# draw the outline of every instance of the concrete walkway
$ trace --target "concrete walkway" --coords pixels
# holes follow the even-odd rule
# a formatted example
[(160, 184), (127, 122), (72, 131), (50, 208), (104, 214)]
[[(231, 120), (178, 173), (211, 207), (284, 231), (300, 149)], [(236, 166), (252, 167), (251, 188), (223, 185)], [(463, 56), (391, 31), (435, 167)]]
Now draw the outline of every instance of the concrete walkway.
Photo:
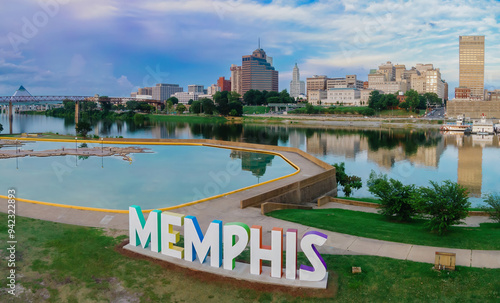
[[(500, 250), (478, 250), (445, 248), (406, 244), (372, 239), (338, 233), (310, 227), (261, 215), (259, 208), (239, 209), (239, 200), (233, 199), (232, 195), (223, 198), (200, 204), (179, 209), (173, 212), (197, 216), (203, 231), (211, 221), (217, 219), (226, 222), (242, 222), (248, 225), (262, 225), (264, 232), (264, 243), (270, 243), (270, 232), (273, 227), (281, 227), (285, 230), (292, 228), (298, 229), (300, 238), (306, 231), (317, 230), (329, 236), (325, 245), (318, 250), (323, 254), (372, 255), (434, 264), (435, 252), (446, 252), (457, 253), (456, 265), (471, 267), (500, 268)], [(128, 215), (124, 214), (87, 211), (18, 202), (16, 214), (56, 222), (89, 226), (124, 230), (128, 230)], [(0, 198), (0, 206), (2, 210), (7, 209), (5, 200)], [(325, 207), (331, 207), (328, 203)]]
[[(230, 222), (242, 222), (250, 226), (255, 225), (262, 225), (264, 232), (263, 239), (264, 243), (270, 243), (270, 232), (273, 227), (281, 227), (285, 230), (292, 228), (298, 229), (300, 238), (306, 231), (315, 230), (328, 234), (328, 240), (324, 246), (319, 249), (322, 254), (351, 254), (372, 255), (434, 264), (435, 252), (449, 252), (456, 253), (457, 257), (456, 264), (463, 266), (494, 268), (500, 268), (500, 251), (442, 248), (398, 243), (371, 239), (322, 230), (261, 215), (260, 208), (240, 208), (240, 201), (279, 186), (305, 178), (323, 171), (319, 166), (313, 165), (301, 156), (295, 153), (280, 152), (301, 168), (301, 172), (291, 177), (202, 203), (177, 209), (173, 212), (196, 216), (202, 229), (206, 230), (211, 220), (221, 220), (225, 223)], [(128, 214), (81, 210), (21, 202), (16, 203), (16, 215), (63, 223), (122, 230), (128, 230)], [(0, 199), (0, 211), (7, 212), (7, 199)], [(335, 207), (331, 202), (323, 207)], [(22, 194), (22, 188), (18, 188), (18, 192)]]

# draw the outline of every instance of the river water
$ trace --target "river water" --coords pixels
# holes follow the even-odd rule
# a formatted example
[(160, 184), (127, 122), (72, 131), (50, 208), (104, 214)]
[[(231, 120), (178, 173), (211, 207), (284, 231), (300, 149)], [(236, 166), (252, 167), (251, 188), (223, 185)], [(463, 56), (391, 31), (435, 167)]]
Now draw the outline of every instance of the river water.
[[(437, 181), (451, 180), (468, 188), (473, 206), (480, 206), (485, 193), (499, 192), (498, 183), (500, 179), (499, 140), (497, 136), (481, 136), (445, 135), (436, 130), (398, 129), (355, 129), (264, 125), (220, 124), (202, 124), (167, 122), (147, 122), (142, 125), (137, 125), (132, 122), (116, 121), (101, 121), (94, 124), (92, 133), (102, 137), (111, 136), (120, 136), (132, 138), (202, 138), (286, 146), (298, 148), (330, 164), (345, 162), (346, 172), (361, 177), (363, 181), (363, 188), (354, 192), (354, 197), (368, 197), (373, 196), (367, 191), (366, 182), (371, 171), (381, 172), (406, 184), (415, 184), (419, 186), (428, 186), (430, 180)], [(74, 134), (74, 120), (68, 119), (18, 114), (14, 116), (13, 133), (50, 132), (62, 134)], [(7, 114), (0, 114), (0, 123), (4, 126), (3, 134), (8, 133), (9, 129)]]

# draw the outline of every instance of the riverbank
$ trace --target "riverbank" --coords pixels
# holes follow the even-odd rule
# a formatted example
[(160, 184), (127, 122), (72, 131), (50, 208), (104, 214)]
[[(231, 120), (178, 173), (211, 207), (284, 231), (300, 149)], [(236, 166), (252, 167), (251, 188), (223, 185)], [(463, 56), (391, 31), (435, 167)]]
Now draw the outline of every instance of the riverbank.
[(404, 128), (409, 129), (413, 128), (420, 129), (439, 129), (443, 123), (443, 120), (435, 120), (416, 118), (402, 118), (380, 117), (347, 116), (331, 115), (285, 115), (267, 114), (265, 115), (254, 115), (244, 116), (243, 121), (245, 123), (280, 124), (290, 124), (296, 126), (310, 126), (332, 128), (377, 128)]
[[(370, 129), (391, 128), (414, 129), (439, 129), (445, 121), (441, 120), (429, 119), (400, 116), (386, 116), (372, 117), (356, 115), (326, 115), (322, 114), (314, 115), (296, 115), (270, 114), (265, 114), (245, 115), (242, 117), (230, 117), (188, 114), (175, 115), (159, 114), (142, 114), (146, 119), (152, 122), (164, 122), (217, 124), (230, 123), (256, 124), (277, 125), (291, 125), (303, 127), (344, 128), (359, 128)], [(38, 115), (42, 115), (46, 112), (30, 112), (27, 114)], [(123, 112), (120, 116), (115, 118), (122, 120)], [(113, 118), (112, 114), (109, 118)]]

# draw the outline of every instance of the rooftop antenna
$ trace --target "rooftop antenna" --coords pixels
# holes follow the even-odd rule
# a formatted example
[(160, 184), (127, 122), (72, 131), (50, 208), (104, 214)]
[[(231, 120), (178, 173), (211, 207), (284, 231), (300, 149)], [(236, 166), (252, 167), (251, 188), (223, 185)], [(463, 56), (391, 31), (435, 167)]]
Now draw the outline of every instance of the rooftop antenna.
[(258, 49), (262, 48), (260, 46), (260, 36), (258, 39)]

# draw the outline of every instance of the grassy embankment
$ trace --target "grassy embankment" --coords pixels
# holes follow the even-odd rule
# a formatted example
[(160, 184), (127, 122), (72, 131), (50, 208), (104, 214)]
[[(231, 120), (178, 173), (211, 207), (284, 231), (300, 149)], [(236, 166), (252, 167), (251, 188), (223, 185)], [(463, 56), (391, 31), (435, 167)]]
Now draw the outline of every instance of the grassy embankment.
[(192, 115), (185, 114), (181, 115), (158, 115), (150, 114), (146, 115), (150, 121), (157, 122), (165, 121), (166, 122), (175, 122), (196, 123), (224, 123), (228, 121), (226, 118), (219, 116)]
[(270, 112), (271, 108), (270, 107), (262, 106), (244, 106), (243, 109), (243, 113), (244, 115), (257, 114), (264, 114)]
[(496, 223), (484, 223), (477, 227), (462, 227), (454, 226), (449, 229), (449, 232), (441, 236), (436, 233), (431, 233), (425, 225), (425, 220), (421, 219), (416, 219), (410, 223), (405, 223), (390, 221), (383, 216), (378, 214), (361, 212), (341, 209), (327, 209), (301, 210), (291, 209), (275, 211), (268, 214), (269, 216), (284, 220), (290, 221), (317, 228), (358, 236), (382, 240), (421, 245), (454, 248), (485, 250), (500, 250), (500, 242), (492, 239), (500, 239), (500, 224)]
[[(5, 287), (0, 293), (0, 302), (11, 302), (43, 301), (52, 302), (110, 301), (173, 302), (331, 302), (331, 298), (318, 299), (294, 297), (285, 293), (260, 291), (239, 287), (227, 283), (198, 280), (196, 275), (163, 267), (149, 261), (132, 259), (122, 255), (115, 250), (115, 246), (125, 238), (108, 236), (100, 229), (75, 226), (26, 218), (16, 217), (17, 250), (16, 254), (17, 290), (20, 294), (15, 298), (6, 293)], [(500, 300), (500, 269), (482, 269), (458, 267), (456, 272), (439, 272), (432, 270), (430, 264), (368, 256), (336, 256), (324, 255), (332, 279), (338, 279), (337, 302), (384, 302), (391, 300), (398, 302), (460, 301), (467, 302), (474, 301), (491, 302)], [(0, 239), (5, 242), (7, 235), (7, 224), (1, 224), (0, 229)], [(6, 251), (2, 249), (2, 273), (7, 273)], [(352, 266), (361, 266), (363, 273), (354, 275), (350, 272)], [(0, 213), (1, 222), (7, 222), (7, 215)], [(299, 264), (305, 261), (301, 253)]]

